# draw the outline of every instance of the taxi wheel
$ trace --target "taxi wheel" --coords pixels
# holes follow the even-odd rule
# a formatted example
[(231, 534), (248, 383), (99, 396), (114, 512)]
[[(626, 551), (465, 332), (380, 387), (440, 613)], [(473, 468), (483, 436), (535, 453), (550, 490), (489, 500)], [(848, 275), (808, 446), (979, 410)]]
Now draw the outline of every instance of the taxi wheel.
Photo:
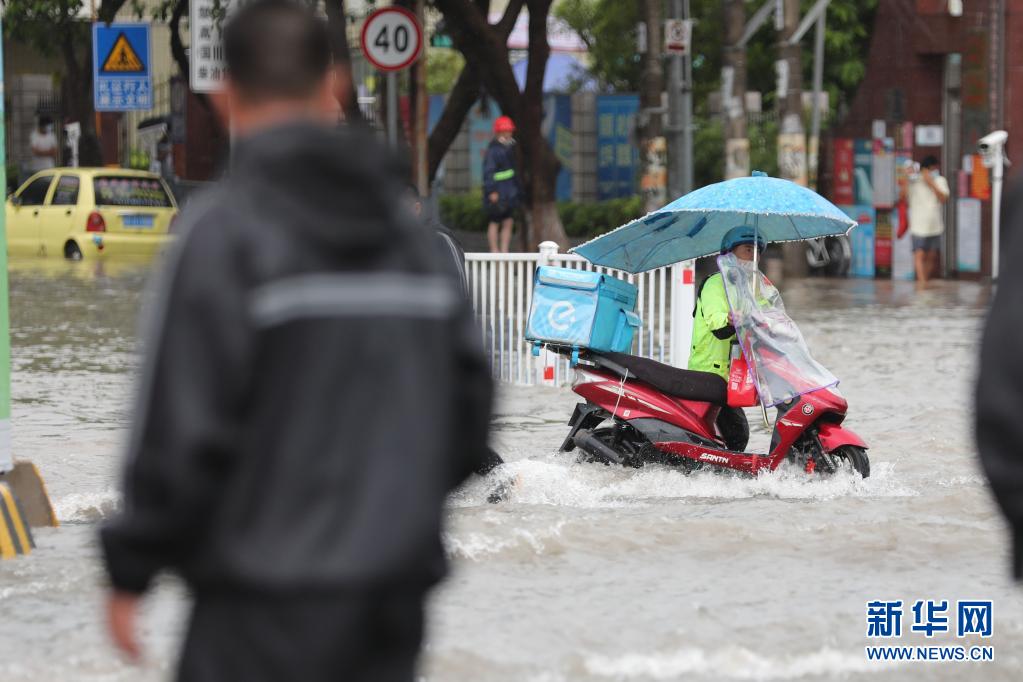
[(64, 251), (64, 255), (66, 259), (74, 261), (79, 261), (83, 259), (83, 255), (79, 246), (74, 241), (70, 241), (65, 244)]

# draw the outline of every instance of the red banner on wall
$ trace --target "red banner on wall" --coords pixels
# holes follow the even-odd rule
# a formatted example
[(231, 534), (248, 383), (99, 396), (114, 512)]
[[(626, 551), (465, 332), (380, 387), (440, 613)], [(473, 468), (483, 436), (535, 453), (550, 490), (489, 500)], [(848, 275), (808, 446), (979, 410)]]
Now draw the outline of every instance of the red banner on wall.
[(834, 157), (832, 202), (838, 205), (855, 204), (854, 193), (854, 145), (852, 139), (844, 138), (835, 138), (834, 143)]

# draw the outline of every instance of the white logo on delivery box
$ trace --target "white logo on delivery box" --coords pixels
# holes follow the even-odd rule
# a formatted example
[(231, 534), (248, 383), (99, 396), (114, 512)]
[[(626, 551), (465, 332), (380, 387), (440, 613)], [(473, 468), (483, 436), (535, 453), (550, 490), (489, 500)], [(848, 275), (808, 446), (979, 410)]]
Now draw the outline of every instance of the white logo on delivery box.
[(561, 301), (551, 306), (548, 315), (548, 322), (553, 329), (560, 332), (567, 331), (575, 321), (575, 310), (574, 306), (571, 302)]

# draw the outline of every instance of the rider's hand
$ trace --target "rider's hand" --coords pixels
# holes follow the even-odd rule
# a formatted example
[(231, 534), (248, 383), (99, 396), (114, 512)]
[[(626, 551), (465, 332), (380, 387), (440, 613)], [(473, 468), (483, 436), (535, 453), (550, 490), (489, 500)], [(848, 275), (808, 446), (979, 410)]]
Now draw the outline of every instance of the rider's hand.
[(492, 203), (497, 203), (499, 199), (499, 193), (497, 192), (491, 192), (488, 197), (491, 204)]

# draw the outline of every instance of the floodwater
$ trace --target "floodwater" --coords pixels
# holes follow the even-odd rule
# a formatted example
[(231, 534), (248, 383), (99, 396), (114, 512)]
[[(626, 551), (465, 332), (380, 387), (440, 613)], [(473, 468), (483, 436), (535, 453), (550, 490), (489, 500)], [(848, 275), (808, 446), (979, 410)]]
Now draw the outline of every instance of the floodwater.
[[(494, 441), (521, 482), (508, 503), (487, 505), (485, 483), (473, 482), (454, 496), (446, 542), (453, 559), (453, 575), (431, 599), (428, 642), (422, 668), (424, 679), (520, 682), (690, 680), (1017, 680), (1023, 678), (1023, 592), (1008, 582), (1006, 531), (987, 492), (971, 446), (969, 415), (978, 331), (990, 290), (975, 283), (943, 283), (918, 294), (911, 283), (812, 280), (781, 287), (788, 307), (818, 359), (838, 376), (851, 408), (847, 423), (870, 443), (871, 479), (812, 480), (792, 471), (743, 480), (705, 472), (689, 477), (662, 467), (622, 470), (578, 462), (556, 452), (575, 399), (568, 389), (503, 387)], [(63, 526), (36, 532), (37, 549), (31, 556), (0, 564), (0, 679), (9, 680), (168, 680), (187, 604), (185, 590), (172, 577), (162, 581), (148, 602), (142, 629), (148, 657), (141, 669), (121, 663), (105, 640), (94, 525), (117, 506), (114, 489), (130, 402), (136, 325), (147, 269), (143, 266), (29, 261), (12, 264), (13, 394), (14, 445), (17, 456), (34, 460), (44, 473)], [(914, 600), (994, 599), (993, 636), (987, 640), (938, 633), (930, 642), (917, 633), (891, 643), (993, 645), (993, 663), (880, 663), (866, 660), (866, 601), (877, 600)], [(751, 447), (764, 447), (768, 432), (755, 425)]]

